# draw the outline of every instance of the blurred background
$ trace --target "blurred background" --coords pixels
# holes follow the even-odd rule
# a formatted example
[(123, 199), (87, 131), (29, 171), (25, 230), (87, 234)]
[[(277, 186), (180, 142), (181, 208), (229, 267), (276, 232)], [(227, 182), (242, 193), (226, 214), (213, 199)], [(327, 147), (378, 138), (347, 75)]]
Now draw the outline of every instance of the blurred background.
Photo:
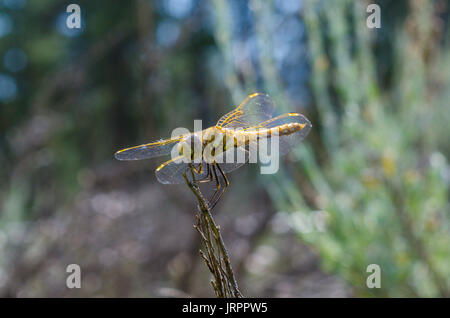
[[(68, 1), (0, 0), (0, 297), (168, 297), (191, 296), (213, 297), (209, 272), (199, 256), (200, 240), (194, 228), (195, 198), (185, 185), (159, 185), (153, 171), (165, 158), (133, 162), (117, 162), (112, 155), (119, 149), (169, 137), (175, 127), (193, 128), (193, 119), (202, 119), (204, 127), (211, 125), (253, 92), (266, 92), (277, 102), (278, 112), (301, 112), (310, 119), (314, 127), (306, 139), (284, 158), (276, 175), (260, 175), (258, 165), (248, 165), (229, 175), (231, 185), (214, 212), (228, 248), (243, 295), (254, 297), (434, 297), (450, 296), (450, 129), (450, 85), (449, 8), (447, 0), (375, 1), (381, 7), (381, 29), (369, 29), (366, 25), (368, 1), (256, 0), (198, 0), (72, 1), (81, 7), (81, 29), (69, 29), (66, 25)], [(66, 266), (74, 263), (81, 266), (81, 289), (66, 288)], [(369, 289), (366, 284), (368, 264), (378, 264), (381, 269), (381, 288)]]

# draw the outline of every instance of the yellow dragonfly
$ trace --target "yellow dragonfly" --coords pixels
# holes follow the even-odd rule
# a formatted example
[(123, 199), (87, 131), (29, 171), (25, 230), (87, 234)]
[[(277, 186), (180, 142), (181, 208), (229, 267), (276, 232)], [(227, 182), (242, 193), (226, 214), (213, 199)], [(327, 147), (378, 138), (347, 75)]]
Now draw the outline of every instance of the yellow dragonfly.
[[(278, 138), (278, 149), (279, 155), (283, 155), (308, 134), (312, 126), (306, 117), (298, 113), (288, 113), (274, 117), (275, 103), (271, 97), (262, 93), (255, 93), (248, 96), (237, 108), (221, 117), (215, 126), (199, 131), (180, 135), (170, 139), (154, 142), (120, 150), (115, 153), (115, 158), (119, 160), (139, 160), (172, 154), (172, 158), (159, 166), (155, 171), (158, 181), (164, 184), (177, 184), (185, 182), (184, 176), (191, 175), (189, 182), (215, 182), (216, 189), (209, 201), (209, 205), (211, 209), (215, 206), (229, 185), (226, 173), (233, 171), (248, 162), (250, 156), (249, 147), (263, 140)], [(232, 161), (223, 160), (233, 151)]]

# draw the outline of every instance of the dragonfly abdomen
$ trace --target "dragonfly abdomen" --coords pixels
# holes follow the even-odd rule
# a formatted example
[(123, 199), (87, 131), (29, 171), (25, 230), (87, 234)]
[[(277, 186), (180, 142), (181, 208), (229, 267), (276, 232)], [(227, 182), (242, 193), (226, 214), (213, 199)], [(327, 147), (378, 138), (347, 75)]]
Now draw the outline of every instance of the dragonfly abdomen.
[(249, 143), (254, 142), (260, 139), (266, 138), (270, 138), (275, 135), (281, 136), (288, 135), (295, 133), (305, 128), (306, 124), (296, 123), (289, 123), (287, 124), (283, 124), (275, 127), (262, 129), (236, 131), (232, 134), (234, 134), (234, 146), (236, 147), (244, 145), (248, 145)]
[(274, 131), (278, 130), (278, 132), (279, 136), (288, 135), (299, 131), (303, 129), (306, 125), (307, 124), (293, 123), (287, 123), (289, 124), (284, 124), (277, 127), (271, 128), (271, 135)]
[(284, 124), (276, 127), (264, 129), (260, 129), (255, 131), (249, 131), (245, 132), (246, 134), (255, 135), (260, 138), (268, 138), (274, 135), (282, 136), (291, 134), (299, 131), (304, 128), (307, 124), (293, 123), (287, 123), (289, 124)]

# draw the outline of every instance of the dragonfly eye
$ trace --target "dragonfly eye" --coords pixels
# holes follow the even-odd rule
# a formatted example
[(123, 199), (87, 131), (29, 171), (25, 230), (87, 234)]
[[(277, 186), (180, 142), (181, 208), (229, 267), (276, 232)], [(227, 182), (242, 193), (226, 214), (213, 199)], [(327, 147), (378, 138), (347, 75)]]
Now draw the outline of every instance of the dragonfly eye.
[(186, 158), (190, 158), (192, 160), (202, 155), (202, 144), (200, 139), (197, 135), (193, 134), (192, 134), (178, 144), (178, 148), (180, 155)]

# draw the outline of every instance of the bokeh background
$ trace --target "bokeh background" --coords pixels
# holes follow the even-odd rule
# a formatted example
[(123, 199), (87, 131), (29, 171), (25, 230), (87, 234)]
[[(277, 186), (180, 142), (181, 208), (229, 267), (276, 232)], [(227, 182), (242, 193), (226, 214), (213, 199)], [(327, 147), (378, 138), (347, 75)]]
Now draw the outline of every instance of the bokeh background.
[[(213, 296), (209, 273), (199, 257), (200, 241), (194, 225), (195, 199), (185, 185), (159, 185), (153, 171), (165, 158), (133, 162), (118, 162), (112, 156), (117, 149), (169, 137), (175, 127), (193, 128), (193, 119), (202, 119), (204, 126), (211, 125), (253, 92), (266, 92), (275, 99), (279, 112), (303, 112), (313, 123), (311, 134), (281, 161), (281, 169), (276, 175), (261, 175), (257, 165), (247, 165), (229, 175), (231, 186), (215, 210), (243, 295), (255, 297), (448, 297), (450, 286), (450, 128), (450, 85), (449, 8), (447, 0), (375, 1), (381, 8), (381, 29), (366, 28), (368, 1), (256, 0), (212, 0), (58, 1), (0, 0), (0, 297), (148, 297)], [(66, 288), (67, 264), (80, 264), (82, 272), (82, 289)], [(73, 2), (81, 6), (82, 29), (68, 29), (66, 7)], [(366, 284), (368, 264), (378, 264), (381, 269), (381, 289), (368, 289)]]

